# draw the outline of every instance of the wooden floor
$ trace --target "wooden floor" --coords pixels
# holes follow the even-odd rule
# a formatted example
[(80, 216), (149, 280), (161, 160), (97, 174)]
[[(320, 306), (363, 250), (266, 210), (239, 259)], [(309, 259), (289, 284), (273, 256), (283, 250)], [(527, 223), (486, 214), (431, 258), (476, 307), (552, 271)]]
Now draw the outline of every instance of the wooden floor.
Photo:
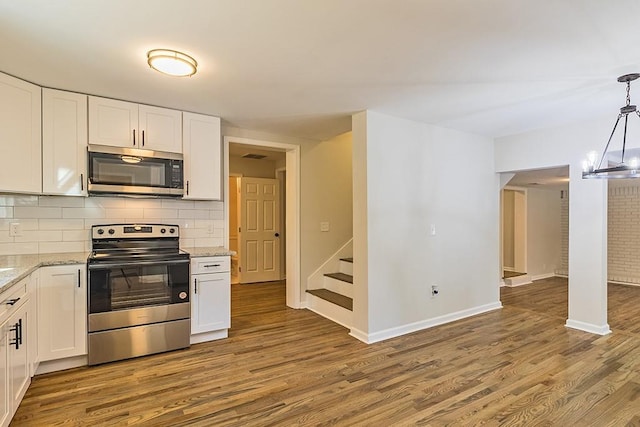
[(13, 421), (12, 426), (78, 425), (83, 426), (143, 425), (154, 426), (286, 426), (295, 425), (422, 426), (640, 426), (640, 288), (610, 285), (610, 324), (614, 333), (603, 337), (565, 328), (567, 280), (549, 279), (526, 286), (502, 289), (503, 309), (368, 346), (350, 337), (345, 329), (309, 311), (284, 308), (284, 283), (232, 286), (232, 326), (230, 339), (196, 345), (186, 350), (36, 377)]

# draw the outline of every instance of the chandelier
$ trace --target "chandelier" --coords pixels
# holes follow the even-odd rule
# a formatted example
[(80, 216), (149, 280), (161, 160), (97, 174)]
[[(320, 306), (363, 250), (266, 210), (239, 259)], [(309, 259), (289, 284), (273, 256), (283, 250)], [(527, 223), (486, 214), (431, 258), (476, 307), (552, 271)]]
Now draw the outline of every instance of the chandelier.
[[(617, 82), (626, 83), (626, 105), (620, 108), (620, 112), (615, 123), (599, 162), (595, 151), (588, 154), (587, 159), (583, 163), (583, 179), (640, 178), (639, 168), (640, 164), (638, 157), (632, 156), (633, 152), (638, 152), (638, 150), (627, 150), (626, 145), (627, 139), (628, 117), (636, 115), (640, 118), (640, 112), (638, 112), (636, 105), (632, 105), (630, 99), (630, 86), (631, 82), (639, 78), (640, 73), (624, 74), (617, 79)], [(619, 152), (609, 152), (609, 147), (618, 126), (622, 118), (624, 118), (624, 127), (622, 143), (622, 150)]]

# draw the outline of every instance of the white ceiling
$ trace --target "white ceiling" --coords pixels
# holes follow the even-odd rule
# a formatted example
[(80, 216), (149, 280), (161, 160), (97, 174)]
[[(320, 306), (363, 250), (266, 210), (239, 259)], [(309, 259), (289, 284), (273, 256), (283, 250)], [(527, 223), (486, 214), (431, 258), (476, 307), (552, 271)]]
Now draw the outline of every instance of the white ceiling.
[[(640, 50), (636, 45), (640, 37), (640, 1), (634, 0), (247, 0), (0, 0), (0, 70), (47, 86), (221, 116), (233, 126), (291, 136), (324, 139), (350, 129), (350, 113), (366, 109), (489, 136), (501, 136), (607, 114), (614, 116), (624, 100), (623, 87), (614, 80), (621, 74), (640, 71)], [(192, 78), (171, 78), (150, 70), (146, 64), (146, 51), (155, 48), (174, 48), (194, 56), (201, 66)]]
[(541, 188), (557, 190), (567, 190), (569, 182), (569, 167), (567, 166), (545, 169), (518, 171), (506, 185), (516, 187)]

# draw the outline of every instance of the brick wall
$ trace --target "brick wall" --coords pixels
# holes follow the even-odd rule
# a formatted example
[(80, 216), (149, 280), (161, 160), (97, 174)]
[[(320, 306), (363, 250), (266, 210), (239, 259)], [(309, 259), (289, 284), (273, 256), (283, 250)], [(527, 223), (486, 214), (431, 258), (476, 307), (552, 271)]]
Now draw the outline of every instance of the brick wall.
[[(635, 180), (610, 181), (608, 191), (608, 280), (629, 283), (640, 284), (640, 183)], [(568, 244), (569, 206), (568, 197), (564, 197), (561, 201), (561, 265), (555, 272), (559, 275), (568, 275)], [(569, 193), (565, 191), (565, 196)]]

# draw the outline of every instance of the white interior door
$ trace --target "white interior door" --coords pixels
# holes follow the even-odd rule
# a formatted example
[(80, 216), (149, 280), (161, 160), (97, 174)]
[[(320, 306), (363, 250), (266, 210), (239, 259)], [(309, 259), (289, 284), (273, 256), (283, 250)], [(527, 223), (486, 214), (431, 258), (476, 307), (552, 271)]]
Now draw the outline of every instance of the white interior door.
[(241, 224), (239, 233), (241, 258), (240, 263), (240, 277), (241, 283), (249, 283), (280, 280), (279, 186), (278, 180), (274, 179), (243, 177), (238, 180), (241, 186)]

